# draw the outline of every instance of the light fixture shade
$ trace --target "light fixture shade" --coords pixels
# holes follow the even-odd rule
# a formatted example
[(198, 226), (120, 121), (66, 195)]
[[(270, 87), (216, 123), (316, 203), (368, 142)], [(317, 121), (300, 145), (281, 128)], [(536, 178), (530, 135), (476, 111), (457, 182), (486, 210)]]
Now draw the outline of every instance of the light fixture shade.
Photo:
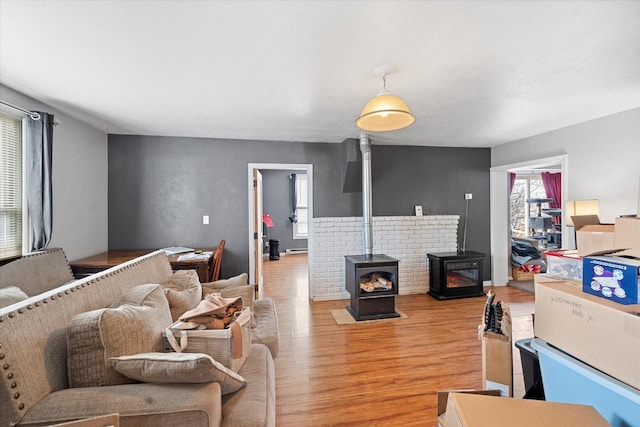
[(387, 93), (382, 93), (369, 101), (364, 107), (360, 116), (355, 123), (357, 127), (365, 131), (380, 132), (398, 130), (412, 125), (415, 121), (415, 117), (410, 111), (406, 103), (398, 97)]

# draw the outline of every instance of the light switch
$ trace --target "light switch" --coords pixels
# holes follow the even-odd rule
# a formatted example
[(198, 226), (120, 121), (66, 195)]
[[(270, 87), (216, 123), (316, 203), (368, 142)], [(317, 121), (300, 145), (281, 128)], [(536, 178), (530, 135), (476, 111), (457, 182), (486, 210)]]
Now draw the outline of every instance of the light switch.
[(209, 217), (208, 215), (204, 215), (202, 220), (204, 225), (208, 225), (209, 223)]

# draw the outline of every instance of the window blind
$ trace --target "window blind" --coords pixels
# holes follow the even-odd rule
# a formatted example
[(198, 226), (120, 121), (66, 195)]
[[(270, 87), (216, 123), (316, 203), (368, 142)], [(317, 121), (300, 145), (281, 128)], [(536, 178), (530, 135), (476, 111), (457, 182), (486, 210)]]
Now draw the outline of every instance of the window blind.
[(22, 124), (22, 120), (5, 114), (0, 114), (0, 259), (22, 256)]

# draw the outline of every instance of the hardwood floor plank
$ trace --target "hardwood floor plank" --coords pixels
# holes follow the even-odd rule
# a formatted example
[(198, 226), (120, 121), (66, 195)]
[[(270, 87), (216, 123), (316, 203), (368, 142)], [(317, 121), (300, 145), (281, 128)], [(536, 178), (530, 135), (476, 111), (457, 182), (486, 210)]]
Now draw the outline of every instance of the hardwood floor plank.
[[(281, 337), (280, 352), (276, 360), (277, 426), (436, 426), (436, 391), (455, 389), (478, 389), (482, 387), (481, 348), (477, 328), (481, 321), (486, 299), (481, 297), (439, 301), (427, 295), (401, 295), (396, 297), (396, 308), (407, 314), (408, 318), (343, 325), (338, 325), (330, 311), (350, 305), (348, 300), (315, 302), (308, 299), (307, 254), (281, 256), (279, 261), (264, 261), (264, 295), (276, 301)], [(533, 295), (510, 287), (491, 288), (497, 299), (509, 305), (513, 319), (514, 341), (532, 336)], [(519, 355), (514, 348), (514, 388), (516, 398), (524, 394)]]

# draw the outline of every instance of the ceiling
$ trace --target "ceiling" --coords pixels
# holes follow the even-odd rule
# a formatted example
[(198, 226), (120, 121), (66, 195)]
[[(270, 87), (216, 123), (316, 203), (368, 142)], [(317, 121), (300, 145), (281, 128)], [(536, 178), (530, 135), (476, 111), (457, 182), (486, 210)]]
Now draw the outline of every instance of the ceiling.
[(416, 117), (416, 123), (407, 129), (371, 135), (375, 144), (489, 147), (640, 106), (640, 1), (96, 1), (0, 1), (0, 83), (84, 121), (108, 133), (317, 142), (341, 142), (360, 133), (354, 123), (365, 103), (382, 89), (382, 80), (372, 72), (380, 65), (393, 65), (397, 71), (387, 77), (387, 89), (405, 100)]

